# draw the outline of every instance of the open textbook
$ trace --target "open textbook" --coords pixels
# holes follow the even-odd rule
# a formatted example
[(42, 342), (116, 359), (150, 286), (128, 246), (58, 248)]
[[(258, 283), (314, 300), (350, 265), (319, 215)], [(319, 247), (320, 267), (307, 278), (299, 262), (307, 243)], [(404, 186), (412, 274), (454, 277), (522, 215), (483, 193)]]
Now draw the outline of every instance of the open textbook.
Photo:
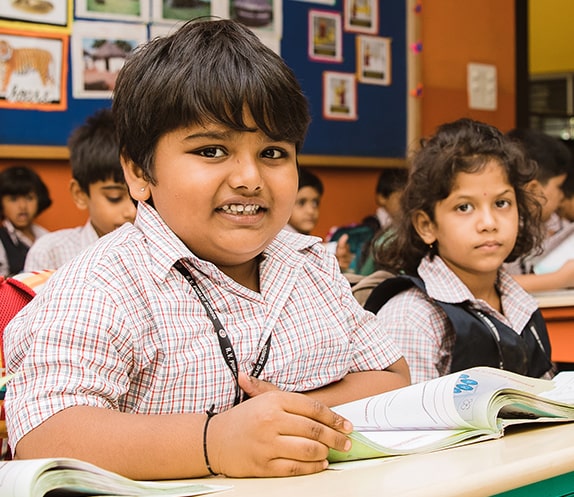
[(329, 462), (334, 462), (426, 452), (479, 441), (501, 437), (506, 426), (524, 423), (574, 421), (574, 372), (561, 372), (552, 380), (537, 379), (490, 367), (475, 367), (421, 383), (337, 406), (332, 409), (354, 423), (354, 431), (350, 436), (354, 444), (348, 453), (330, 451)]
[(48, 458), (0, 462), (0, 497), (43, 497), (47, 495), (64, 495), (68, 497), (75, 497), (91, 495), (107, 496), (142, 496), (187, 497), (207, 494), (232, 488), (228, 486), (191, 483), (183, 481), (158, 482), (152, 481), (147, 482), (131, 480), (88, 463), (74, 459), (62, 458)]
[(564, 228), (545, 240), (543, 255), (536, 256), (533, 260), (533, 271), (537, 274), (544, 274), (557, 271), (569, 260), (574, 259), (574, 223), (570, 223)]

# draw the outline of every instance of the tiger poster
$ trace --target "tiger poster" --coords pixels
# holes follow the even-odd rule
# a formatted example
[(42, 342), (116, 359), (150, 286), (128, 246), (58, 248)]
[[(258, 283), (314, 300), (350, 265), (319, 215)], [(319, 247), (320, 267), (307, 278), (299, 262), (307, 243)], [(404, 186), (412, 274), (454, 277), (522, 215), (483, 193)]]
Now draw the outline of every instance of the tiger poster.
[(24, 31), (16, 31), (0, 28), (0, 108), (10, 108), (44, 110), (67, 110), (66, 88), (68, 41), (69, 37), (65, 34)]

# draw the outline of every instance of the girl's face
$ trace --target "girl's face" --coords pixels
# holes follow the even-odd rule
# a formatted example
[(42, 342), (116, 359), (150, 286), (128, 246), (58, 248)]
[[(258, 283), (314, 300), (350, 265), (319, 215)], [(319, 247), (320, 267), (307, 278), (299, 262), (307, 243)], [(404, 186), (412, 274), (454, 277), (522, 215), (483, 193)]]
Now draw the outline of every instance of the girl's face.
[(414, 225), (425, 244), (436, 244), (440, 256), (455, 274), (471, 289), (473, 281), (480, 281), (486, 275), (496, 280), (498, 270), (514, 247), (518, 233), (519, 217), (514, 187), (509, 183), (505, 172), (498, 162), (490, 161), (477, 173), (459, 173), (455, 176), (452, 190), (447, 198), (437, 203), (435, 207), (435, 222), (431, 221), (425, 213), (421, 212), (414, 215)]
[(315, 227), (318, 221), (321, 196), (317, 190), (310, 186), (305, 186), (298, 190), (295, 205), (288, 223), (297, 231), (304, 234), (310, 234)]
[(25, 230), (31, 226), (37, 214), (38, 208), (38, 198), (36, 192), (30, 192), (25, 195), (6, 195), (2, 197), (2, 210), (6, 219), (10, 221), (15, 228), (21, 230)]

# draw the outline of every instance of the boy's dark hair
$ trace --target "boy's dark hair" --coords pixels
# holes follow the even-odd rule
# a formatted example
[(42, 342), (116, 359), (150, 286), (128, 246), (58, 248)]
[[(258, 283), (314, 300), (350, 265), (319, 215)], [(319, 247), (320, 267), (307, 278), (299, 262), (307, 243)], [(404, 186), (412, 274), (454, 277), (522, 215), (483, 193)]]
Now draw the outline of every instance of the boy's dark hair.
[(122, 156), (132, 161), (141, 168), (147, 180), (154, 183), (154, 153), (159, 139), (167, 133), (182, 127), (212, 123), (218, 123), (239, 131), (255, 131), (244, 123), (244, 108), (250, 111), (257, 127), (274, 140), (284, 140), (295, 144), (298, 152), (302, 145), (310, 119), (307, 101), (293, 72), (279, 56), (263, 44), (253, 32), (238, 22), (230, 20), (199, 20), (188, 22), (170, 36), (157, 38), (132, 52), (118, 75), (114, 91), (113, 108)]
[(121, 183), (125, 181), (119, 155), (119, 149), (114, 120), (111, 109), (101, 109), (86, 119), (85, 123), (73, 130), (68, 140), (68, 146), (70, 153), (70, 160), (73, 178), (77, 181), (80, 187), (85, 193), (89, 194), (89, 186), (99, 181), (106, 181), (111, 179), (115, 182)]
[[(48, 208), (52, 203), (48, 189), (38, 174), (30, 168), (25, 166), (12, 166), (0, 172), (0, 199), (7, 195), (24, 196), (32, 192), (36, 193), (38, 200), (38, 205), (37, 216)], [(3, 215), (2, 209), (0, 203), (0, 215)]]
[(305, 169), (300, 167), (298, 171), (299, 172), (298, 189), (299, 191), (304, 187), (311, 187), (317, 191), (321, 197), (324, 192), (324, 187), (322, 182), (319, 177), (309, 171)]
[(398, 168), (395, 167), (391, 168), (386, 168), (382, 169), (379, 175), (376, 187), (376, 193), (381, 195), (387, 199), (394, 192), (403, 190), (407, 182), (408, 176), (408, 169), (404, 168)]
[(420, 260), (429, 252), (433, 257), (437, 252), (436, 244), (431, 250), (418, 235), (411, 221), (416, 211), (423, 211), (434, 221), (436, 204), (449, 196), (456, 176), (459, 172), (474, 173), (481, 171), (487, 163), (494, 160), (499, 163), (506, 173), (509, 182), (515, 190), (519, 219), (519, 229), (515, 245), (505, 262), (511, 262), (539, 247), (543, 239), (540, 218), (540, 206), (535, 197), (524, 187), (535, 177), (536, 169), (534, 162), (527, 160), (521, 147), (491, 125), (465, 118), (439, 126), (434, 136), (421, 142), (421, 147), (413, 155), (408, 182), (401, 198), (401, 210), (395, 234), (382, 243), (376, 254), (376, 260), (379, 267), (395, 273), (404, 272), (415, 276)]
[(521, 145), (526, 153), (527, 158), (536, 162), (538, 169), (535, 179), (537, 179), (542, 185), (546, 185), (549, 180), (555, 177), (568, 173), (572, 159), (570, 151), (566, 145), (557, 138), (535, 129), (515, 128), (507, 133), (507, 136)]
[(565, 181), (562, 186), (562, 190), (566, 199), (570, 199), (570, 198), (574, 197), (574, 173), (569, 173)]

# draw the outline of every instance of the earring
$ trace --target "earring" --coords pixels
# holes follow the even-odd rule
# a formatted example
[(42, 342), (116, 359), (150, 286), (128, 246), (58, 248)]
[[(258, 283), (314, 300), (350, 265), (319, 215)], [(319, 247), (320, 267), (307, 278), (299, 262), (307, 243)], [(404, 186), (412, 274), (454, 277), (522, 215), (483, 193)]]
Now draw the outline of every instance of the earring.
[(146, 188), (145, 187), (141, 187), (140, 190), (140, 192), (144, 192)]
[(429, 251), (430, 249), (431, 251), (434, 247), (434, 243), (432, 243), (428, 244)]

